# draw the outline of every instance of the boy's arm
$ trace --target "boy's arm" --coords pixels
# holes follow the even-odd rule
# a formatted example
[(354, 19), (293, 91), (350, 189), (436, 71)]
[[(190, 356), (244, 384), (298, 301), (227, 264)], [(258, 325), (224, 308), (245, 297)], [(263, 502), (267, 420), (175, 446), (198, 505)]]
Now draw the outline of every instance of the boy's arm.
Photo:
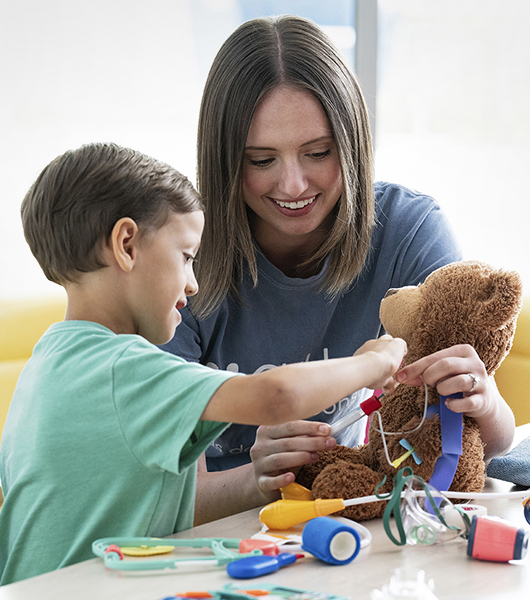
[(202, 420), (220, 421), (254, 425), (275, 425), (309, 417), (317, 414), (351, 393), (364, 387), (392, 391), (396, 385), (393, 376), (400, 365), (407, 346), (403, 340), (386, 335), (378, 339), (368, 341), (351, 357), (284, 365), (262, 373), (231, 378), (223, 383), (213, 395), (201, 416)]

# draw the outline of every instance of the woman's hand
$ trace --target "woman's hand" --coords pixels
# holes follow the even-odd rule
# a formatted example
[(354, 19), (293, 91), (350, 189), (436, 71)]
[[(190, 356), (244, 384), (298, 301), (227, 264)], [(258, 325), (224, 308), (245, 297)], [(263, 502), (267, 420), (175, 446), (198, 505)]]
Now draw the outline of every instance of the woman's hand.
[(451, 410), (474, 418), (479, 426), (487, 458), (504, 453), (511, 445), (515, 428), (513, 413), (499, 393), (493, 377), (488, 376), (484, 364), (472, 346), (468, 345), (456, 345), (425, 357), (400, 370), (396, 375), (396, 380), (400, 383), (410, 385), (421, 385), (426, 384), (436, 389), (440, 395), (447, 396), (460, 393), (464, 396), (460, 399), (447, 398), (446, 406)]
[(440, 395), (449, 396), (459, 393), (463, 395), (463, 399), (447, 399), (447, 406), (455, 412), (464, 413), (472, 417), (481, 417), (491, 411), (497, 400), (496, 395), (496, 385), (490, 380), (483, 363), (472, 346), (468, 345), (456, 345), (425, 357), (399, 371), (396, 376), (397, 382), (412, 385), (420, 385), (424, 383), (436, 389)]
[(318, 460), (318, 451), (335, 448), (336, 440), (330, 436), (330, 426), (325, 423), (312, 421), (298, 420), (275, 426), (260, 426), (257, 431), (256, 440), (250, 451), (257, 485), (266, 502), (277, 500), (280, 496), (279, 489), (293, 482), (299, 469), (304, 465)]

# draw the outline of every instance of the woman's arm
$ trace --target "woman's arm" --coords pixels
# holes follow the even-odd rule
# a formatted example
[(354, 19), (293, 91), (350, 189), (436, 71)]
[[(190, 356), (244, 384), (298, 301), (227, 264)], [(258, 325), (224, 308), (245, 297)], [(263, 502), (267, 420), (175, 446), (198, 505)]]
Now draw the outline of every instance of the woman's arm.
[(272, 502), (280, 498), (280, 488), (294, 482), (296, 473), (301, 466), (318, 460), (318, 451), (332, 449), (336, 444), (335, 439), (329, 436), (331, 427), (327, 424), (311, 421), (295, 421), (272, 427), (263, 426), (257, 429), (256, 441), (251, 450), (252, 463), (225, 471), (207, 472), (204, 454), (199, 461), (195, 510), (195, 525), (207, 522)]
[(198, 462), (197, 482), (195, 503), (194, 526), (205, 523), (260, 506), (270, 501), (264, 496), (262, 497), (255, 483), (252, 464), (250, 463), (227, 471), (207, 472), (205, 456), (203, 454)]
[(431, 387), (436, 387), (439, 394), (446, 396), (462, 392), (463, 399), (448, 399), (446, 405), (455, 412), (462, 413), (474, 418), (480, 429), (482, 440), (485, 446), (485, 460), (504, 453), (511, 447), (515, 430), (514, 414), (499, 393), (493, 377), (488, 376), (484, 365), (474, 349), (469, 345), (457, 345), (425, 357), (399, 371), (396, 376), (397, 382), (412, 385), (420, 385), (424, 382)]

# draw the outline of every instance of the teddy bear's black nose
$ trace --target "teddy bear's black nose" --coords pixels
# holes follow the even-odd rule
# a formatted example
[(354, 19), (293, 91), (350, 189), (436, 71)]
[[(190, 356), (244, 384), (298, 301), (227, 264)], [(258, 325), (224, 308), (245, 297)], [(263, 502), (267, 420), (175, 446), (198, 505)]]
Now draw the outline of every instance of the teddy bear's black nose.
[(400, 289), (392, 288), (388, 290), (385, 295), (385, 298), (390, 296), (398, 292), (399, 290)]

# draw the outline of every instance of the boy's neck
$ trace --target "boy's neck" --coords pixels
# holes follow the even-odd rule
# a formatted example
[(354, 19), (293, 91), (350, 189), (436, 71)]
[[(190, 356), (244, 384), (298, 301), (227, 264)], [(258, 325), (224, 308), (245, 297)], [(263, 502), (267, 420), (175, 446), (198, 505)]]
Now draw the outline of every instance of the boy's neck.
[(95, 272), (83, 274), (78, 282), (65, 284), (68, 300), (65, 321), (74, 320), (89, 321), (105, 326), (116, 334), (125, 333), (134, 333), (131, 321), (128, 316), (123, 295), (115, 281), (110, 281), (106, 268)]

